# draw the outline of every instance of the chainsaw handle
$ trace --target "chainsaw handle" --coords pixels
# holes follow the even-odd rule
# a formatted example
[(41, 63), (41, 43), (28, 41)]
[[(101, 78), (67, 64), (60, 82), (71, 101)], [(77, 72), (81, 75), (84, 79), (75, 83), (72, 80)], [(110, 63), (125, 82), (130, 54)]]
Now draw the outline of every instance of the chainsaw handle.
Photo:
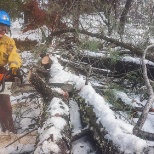
[(5, 73), (4, 76), (1, 81), (0, 84), (2, 87), (0, 90), (0, 93), (4, 91), (5, 87), (5, 80), (7, 75), (11, 74), (11, 72), (9, 71)]
[[(5, 73), (1, 81), (0, 82), (1, 90), (0, 88), (0, 93), (4, 91), (5, 87), (5, 82), (8, 80), (10, 79), (8, 78), (9, 79), (6, 78), (9, 74), (11, 79), (12, 78), (18, 77), (20, 80), (22, 84), (23, 82), (23, 77), (20, 73), (20, 75), (14, 75), (13, 76), (12, 71), (9, 71)], [(20, 69), (22, 72), (23, 74), (24, 72), (24, 71)]]
[(0, 83), (1, 89), (0, 88), (0, 93), (4, 91), (5, 87), (5, 82), (3, 82), (3, 79)]

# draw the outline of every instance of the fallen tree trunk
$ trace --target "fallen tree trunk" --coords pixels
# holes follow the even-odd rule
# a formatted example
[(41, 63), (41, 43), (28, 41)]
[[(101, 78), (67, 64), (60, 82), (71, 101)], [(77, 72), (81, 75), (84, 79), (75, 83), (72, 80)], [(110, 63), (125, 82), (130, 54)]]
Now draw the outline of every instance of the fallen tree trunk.
[(67, 101), (67, 99), (63, 99), (63, 94), (60, 94), (53, 90), (48, 85), (44, 79), (40, 77), (37, 73), (32, 71), (30, 78), (31, 83), (39, 94), (41, 94), (44, 100), (44, 104), (43, 104), (41, 117), (39, 123), (40, 123), (40, 127), (38, 132), (38, 136), (36, 144), (36, 148), (33, 154), (44, 153), (66, 154), (70, 153), (70, 148), (71, 136), (70, 131), (71, 133), (69, 122), (69, 109)]
[[(95, 57), (83, 55), (78, 54), (78, 55), (74, 57), (73, 61), (69, 61), (67, 65), (73, 66), (75, 68), (79, 69), (84, 73), (85, 73), (87, 69), (86, 66), (89, 64), (93, 67), (92, 70), (95, 74), (97, 73), (101, 74), (105, 76), (110, 76), (120, 78), (118, 77), (123, 77), (127, 76), (129, 72), (133, 72), (133, 70), (135, 74), (139, 76), (143, 76), (142, 69), (142, 65), (139, 59), (138, 58), (138, 62), (133, 61), (133, 59), (132, 57), (132, 61), (126, 61), (128, 60), (124, 58), (114, 61), (113, 63), (112, 58), (108, 57)], [(147, 66), (147, 70), (149, 79), (153, 80), (154, 78), (154, 67), (151, 63), (147, 63), (146, 66)], [(63, 65), (65, 63), (66, 65), (66, 62), (63, 61)], [(80, 59), (80, 62), (76, 61), (79, 59)]]
[[(41, 118), (41, 124), (40, 128), (38, 132), (38, 136), (36, 144), (36, 148), (34, 152), (34, 154), (43, 153), (49, 153), (62, 154), (66, 154), (70, 153), (71, 146), (70, 141), (71, 143), (71, 137), (69, 123), (69, 109), (65, 102), (60, 99), (61, 98), (54, 97), (49, 104), (49, 106), (43, 109), (43, 112)], [(64, 113), (60, 113), (59, 111), (60, 110)], [(61, 125), (56, 125), (59, 123)]]
[(97, 118), (93, 110), (92, 106), (86, 104), (84, 99), (83, 99), (80, 97), (75, 97), (75, 100), (78, 102), (80, 110), (81, 118), (84, 125), (86, 126), (88, 125), (91, 132), (92, 137), (96, 143), (96, 145), (101, 153), (106, 154), (121, 154), (124, 152), (120, 152), (120, 150), (116, 147), (112, 141), (105, 138), (105, 135), (108, 134), (107, 130), (105, 130), (105, 128), (101, 125), (102, 124), (97, 122)]
[[(79, 96), (76, 96), (75, 99), (78, 102), (82, 121), (85, 126), (89, 126), (90, 132), (91, 130), (91, 135), (96, 143), (96, 144), (98, 148), (101, 152), (103, 154), (121, 154), (125, 153), (125, 151), (121, 151), (119, 146), (118, 148), (118, 146), (114, 144), (112, 140), (109, 140), (105, 137), (108, 135), (110, 136), (108, 131), (102, 123), (100, 123), (98, 119), (99, 119), (94, 111), (94, 110), (93, 106), (89, 105), (86, 100)], [(148, 147), (144, 148), (142, 153), (144, 154), (148, 154), (150, 148), (153, 150), (153, 147), (152, 147)], [(142, 132), (146, 137), (147, 133), (146, 132), (142, 131)], [(148, 137), (149, 139), (153, 137), (152, 133), (151, 136)], [(138, 153), (137, 150), (136, 153)]]
[[(138, 47), (134, 45), (129, 43), (121, 42), (119, 40), (112, 38), (110, 38), (106, 36), (101, 33), (92, 33), (85, 30), (77, 29), (63, 29), (63, 30), (52, 32), (48, 39), (46, 40), (50, 40), (55, 36), (56, 36), (60, 35), (64, 33), (72, 33), (76, 32), (87, 35), (93, 37), (94, 37), (105, 40), (105, 41), (116, 44), (116, 45), (121, 47), (125, 49), (127, 49), (134, 53), (138, 56), (141, 57), (143, 53), (143, 50)], [(147, 53), (147, 59), (153, 61), (154, 61), (154, 57), (153, 55), (149, 53), (148, 55)]]
[[(62, 65), (66, 65), (72, 68), (73, 70), (74, 68), (75, 73), (79, 72), (83, 74), (83, 75), (87, 75), (87, 71), (88, 67), (87, 68), (88, 63), (81, 63), (83, 62), (77, 63), (78, 62), (68, 61), (70, 62), (60, 59), (59, 60)], [(94, 75), (99, 74), (97, 75), (111, 76), (112, 72), (110, 72), (110, 71), (106, 69), (103, 69), (99, 68), (101, 69), (94, 67), (90, 68), (92, 69), (92, 73), (96, 74)]]

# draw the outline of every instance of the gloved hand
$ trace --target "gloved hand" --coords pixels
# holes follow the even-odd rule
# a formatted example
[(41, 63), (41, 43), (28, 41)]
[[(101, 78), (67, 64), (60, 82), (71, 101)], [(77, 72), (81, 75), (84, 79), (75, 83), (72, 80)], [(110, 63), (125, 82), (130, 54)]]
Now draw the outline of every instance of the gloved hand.
[(17, 75), (19, 71), (19, 68), (13, 67), (12, 69), (11, 67), (11, 72), (13, 75)]

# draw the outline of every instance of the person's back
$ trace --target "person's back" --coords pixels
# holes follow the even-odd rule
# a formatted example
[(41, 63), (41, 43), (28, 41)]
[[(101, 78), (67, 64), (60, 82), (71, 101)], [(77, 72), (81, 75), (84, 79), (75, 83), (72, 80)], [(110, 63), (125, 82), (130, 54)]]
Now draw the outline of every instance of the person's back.
[[(6, 35), (8, 32), (11, 25), (9, 16), (5, 11), (1, 10), (0, 11), (0, 74), (2, 74), (6, 73), (6, 71), (5, 66), (8, 65), (12, 74), (16, 75), (18, 71), (21, 66), (22, 62), (20, 56), (17, 51), (16, 44), (15, 46), (15, 42), (13, 39)], [(2, 130), (3, 131), (5, 132), (7, 130), (13, 132), (15, 132), (12, 115), (12, 109), (10, 101), (10, 96), (7, 91), (7, 90), (3, 89), (5, 90), (1, 93), (0, 94), (0, 122)]]

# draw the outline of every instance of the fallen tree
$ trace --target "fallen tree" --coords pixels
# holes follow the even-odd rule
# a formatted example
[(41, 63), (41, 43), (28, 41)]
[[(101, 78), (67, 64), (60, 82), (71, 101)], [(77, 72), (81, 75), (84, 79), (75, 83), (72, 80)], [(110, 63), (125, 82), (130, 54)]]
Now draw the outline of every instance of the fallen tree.
[[(34, 152), (35, 154), (42, 153), (49, 153), (66, 154), (70, 152), (70, 148), (71, 136), (70, 131), (71, 133), (69, 122), (69, 109), (67, 101), (67, 98), (64, 98), (63, 95), (65, 93), (59, 93), (51, 89), (51, 87), (47, 84), (45, 80), (39, 76), (37, 72), (32, 70), (31, 73), (30, 78), (29, 80), (34, 87), (38, 93), (42, 95), (44, 102), (42, 108), (42, 112), (41, 117), (39, 123), (40, 126), (36, 143), (36, 148)], [(57, 125), (57, 121), (62, 124), (61, 125)], [(63, 110), (62, 111), (62, 112), (59, 111)]]
[[(64, 154), (65, 153), (69, 153), (71, 148), (71, 131), (69, 127), (68, 129), (69, 124), (68, 122), (69, 116), (68, 109), (66, 113), (65, 110), (63, 115), (58, 113), (59, 112), (51, 112), (52, 109), (54, 105), (54, 103), (59, 105), (57, 106), (62, 106), (62, 110), (63, 109), (69, 108), (65, 106), (67, 106), (67, 102), (63, 97), (62, 93), (58, 93), (51, 88), (44, 79), (39, 76), (37, 71), (33, 72), (33, 70), (30, 79), (30, 81), (35, 88), (42, 96), (44, 100), (44, 106), (42, 110), (43, 111), (41, 115), (39, 134), (37, 140), (36, 146), (35, 153), (38, 153), (43, 150), (44, 153), (46, 149), (48, 153), (49, 152), (61, 153), (62, 150)], [(98, 147), (101, 152), (107, 154), (117, 153), (121, 153), (125, 152), (120, 149), (120, 145), (116, 145), (115, 142), (105, 137), (110, 136), (110, 133), (106, 127), (96, 115), (94, 107), (88, 103), (88, 100), (86, 100), (80, 97), (76, 96), (75, 99), (79, 104), (81, 116), (83, 121), (87, 127), (88, 126), (91, 133), (90, 132), (90, 135), (88, 130), (87, 129), (85, 133), (82, 134), (87, 134), (87, 132), (89, 136), (91, 135)], [(54, 122), (55, 118), (64, 119), (66, 126), (61, 127), (60, 132), (60, 138), (56, 137), (53, 132), (51, 131), (56, 129), (57, 127)], [(132, 135), (129, 131), (128, 135), (126, 132), (126, 137), (132, 137)], [(74, 137), (73, 142), (76, 138), (80, 138), (80, 133), (78, 136)], [(134, 134), (133, 139), (138, 140), (136, 136)], [(145, 154), (146, 154), (148, 149), (145, 149)], [(48, 134), (44, 136), (44, 132)], [(51, 148), (56, 147), (56, 150)], [(123, 134), (126, 131), (122, 131)], [(50, 132), (49, 134), (46, 132)], [(131, 143), (130, 148), (132, 145)], [(103, 115), (103, 110), (102, 113)]]
[(121, 154), (124, 152), (120, 152), (120, 150), (116, 147), (112, 141), (105, 138), (105, 135), (109, 134), (102, 124), (98, 122), (97, 116), (96, 116), (92, 106), (88, 105), (87, 104), (84, 99), (78, 96), (76, 96), (75, 99), (78, 103), (80, 111), (82, 121), (84, 125), (89, 127), (91, 133), (90, 133), (92, 137), (96, 143), (97, 146), (101, 152), (101, 153), (106, 154)]
[[(76, 95), (75, 100), (78, 102), (81, 116), (82, 121), (85, 126), (89, 128), (91, 133), (90, 133), (92, 137), (96, 143), (97, 146), (101, 152), (101, 153), (106, 154), (122, 154), (125, 152), (120, 150), (120, 146), (116, 145), (113, 141), (106, 138), (106, 136), (110, 136), (110, 134), (106, 128), (106, 126), (101, 123), (99, 117), (96, 116), (95, 110), (93, 106), (89, 104), (89, 102), (81, 97)], [(147, 147), (143, 149), (142, 153), (144, 154), (148, 154), (149, 149), (154, 147)], [(146, 134), (142, 131), (139, 131), (140, 135), (143, 135), (140, 133)], [(134, 152), (137, 153), (137, 152), (138, 151)]]
[[(141, 57), (144, 51), (145, 50), (143, 50), (136, 46), (132, 44), (119, 41), (119, 40), (105, 36), (103, 33), (95, 33), (89, 32), (83, 29), (73, 29), (69, 28), (71, 29), (65, 29), (58, 31), (52, 32), (50, 36), (46, 38), (47, 41), (51, 41), (52, 40), (54, 36), (56, 36), (66, 33), (79, 33), (90, 36), (91, 37), (93, 37), (104, 40), (108, 42), (112, 43), (125, 49), (128, 49), (129, 50), (138, 56)], [(154, 61), (154, 57), (153, 55), (149, 53), (148, 55), (147, 53), (147, 59), (153, 61)]]
[[(120, 58), (113, 62), (112, 58), (110, 57), (98, 57), (88, 56), (78, 53), (79, 54), (74, 54), (74, 56), (72, 60), (66, 61), (62, 59), (63, 60), (59, 60), (64, 64), (73, 67), (75, 68), (73, 69), (80, 69), (85, 75), (85, 73), (87, 69), (87, 65), (91, 65), (92, 67), (92, 72), (96, 74), (96, 73), (101, 74), (105, 76), (111, 76), (117, 78), (123, 77), (127, 77), (128, 73), (134, 72), (137, 76), (143, 76), (142, 68), (142, 64), (140, 59), (137, 59), (135, 63), (135, 58), (131, 57), (128, 57), (133, 59), (131, 60), (127, 61), (127, 57)], [(148, 78), (152, 80), (154, 79), (154, 68), (153, 63), (147, 62), (146, 64), (147, 68)]]

